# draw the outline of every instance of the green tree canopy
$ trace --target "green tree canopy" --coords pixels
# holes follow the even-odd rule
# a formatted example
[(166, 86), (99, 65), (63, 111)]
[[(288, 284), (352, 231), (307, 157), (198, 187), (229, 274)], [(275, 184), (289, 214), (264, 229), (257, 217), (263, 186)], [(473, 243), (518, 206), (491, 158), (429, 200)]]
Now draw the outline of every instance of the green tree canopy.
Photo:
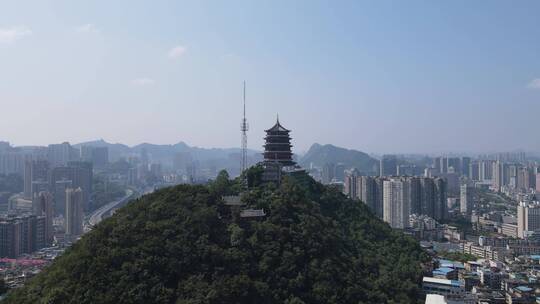
[[(317, 183), (307, 176), (285, 177), (281, 185), (263, 184), (251, 188), (241, 196), (249, 208), (265, 208), (265, 218), (244, 218), (237, 216), (238, 210), (224, 205), (221, 195), (240, 189), (238, 180), (226, 182), (224, 173), (210, 186), (192, 186), (182, 185), (157, 191), (132, 202), (101, 223), (68, 250), (44, 271), (32, 279), (25, 287), (9, 293), (5, 303), (224, 303), (415, 303), (418, 296), (423, 262), (427, 257), (415, 241), (395, 231), (374, 216), (364, 204), (348, 199), (340, 193)], [(251, 178), (256, 178), (255, 172), (249, 172)]]

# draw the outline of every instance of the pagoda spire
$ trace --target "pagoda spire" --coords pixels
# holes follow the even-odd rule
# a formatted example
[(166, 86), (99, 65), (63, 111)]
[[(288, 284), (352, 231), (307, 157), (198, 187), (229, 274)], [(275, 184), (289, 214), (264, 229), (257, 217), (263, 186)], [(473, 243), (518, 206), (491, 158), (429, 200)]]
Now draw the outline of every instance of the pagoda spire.
[(265, 147), (264, 156), (264, 161), (270, 163), (278, 163), (282, 166), (293, 166), (296, 164), (292, 159), (293, 154), (291, 149), (292, 147), (291, 142), (291, 138), (289, 135), (290, 131), (282, 126), (279, 121), (279, 113), (275, 124), (271, 129), (265, 130), (266, 133), (264, 149)]

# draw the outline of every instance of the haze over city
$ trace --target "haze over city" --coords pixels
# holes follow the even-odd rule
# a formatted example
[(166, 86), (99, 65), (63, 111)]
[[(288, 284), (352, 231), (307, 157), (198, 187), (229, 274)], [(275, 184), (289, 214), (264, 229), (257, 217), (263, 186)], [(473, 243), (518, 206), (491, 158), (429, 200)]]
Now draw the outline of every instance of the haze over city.
[(184, 303), (332, 304), (385, 303), (438, 304), (540, 304), (540, 140), (537, 134), (540, 103), (540, 1), (326, 0), (153, 0), (0, 0), (0, 304), (175, 304)]
[(44, 145), (66, 141), (73, 143), (98, 139), (134, 145), (144, 142), (171, 144), (184, 141), (191, 145), (207, 147), (238, 147), (240, 140), (238, 131), (241, 115), (242, 81), (247, 80), (248, 120), (250, 124), (249, 148), (261, 150), (263, 130), (273, 124), (277, 113), (294, 132), (296, 152), (306, 151), (313, 142), (329, 143), (373, 153), (438, 152), (540, 151), (540, 140), (533, 136), (540, 107), (540, 40), (539, 2), (533, 1), (462, 1), (440, 2), (428, 1), (376, 2), (342, 1), (338, 6), (326, 1), (293, 2), (285, 1), (90, 1), (50, 1), (3, 1), (0, 13), (0, 104), (2, 114), (0, 138), (16, 145)]

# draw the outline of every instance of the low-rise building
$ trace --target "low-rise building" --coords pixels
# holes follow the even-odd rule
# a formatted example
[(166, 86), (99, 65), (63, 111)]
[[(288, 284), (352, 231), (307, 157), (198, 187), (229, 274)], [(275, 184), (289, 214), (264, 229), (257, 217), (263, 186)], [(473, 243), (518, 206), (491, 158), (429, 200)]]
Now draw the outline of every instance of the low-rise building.
[(518, 237), (518, 227), (516, 224), (504, 223), (501, 226), (501, 234), (502, 234), (509, 237), (516, 238)]
[(464, 287), (459, 281), (437, 278), (427, 277), (423, 277), (422, 289), (425, 294), (436, 294), (444, 296), (451, 295), (462, 295), (465, 291)]
[(436, 269), (432, 272), (434, 278), (439, 278), (453, 280), (457, 280), (458, 278), (458, 272), (456, 269), (445, 267), (441, 267)]
[(500, 261), (504, 261), (505, 257), (512, 255), (512, 252), (508, 249), (504, 247), (500, 247), (484, 246), (470, 242), (460, 242), (460, 248), (461, 252), (473, 255), (477, 257), (491, 260)]
[(508, 276), (504, 273), (499, 271), (495, 271), (490, 269), (480, 269), (477, 271), (480, 277), (480, 281), (482, 285), (490, 288), (496, 290), (500, 290), (502, 285), (501, 284), (502, 280)]

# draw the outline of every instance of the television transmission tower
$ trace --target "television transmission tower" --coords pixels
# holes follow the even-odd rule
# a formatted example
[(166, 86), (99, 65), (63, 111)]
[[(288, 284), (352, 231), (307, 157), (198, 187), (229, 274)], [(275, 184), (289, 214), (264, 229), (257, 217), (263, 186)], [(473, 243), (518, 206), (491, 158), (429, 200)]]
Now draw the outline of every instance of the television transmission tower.
[(243, 116), (241, 126), (242, 137), (242, 141), (241, 146), (242, 144), (241, 167), (241, 173), (243, 173), (247, 168), (247, 132), (249, 128), (246, 117), (246, 83), (244, 80), (243, 85)]

